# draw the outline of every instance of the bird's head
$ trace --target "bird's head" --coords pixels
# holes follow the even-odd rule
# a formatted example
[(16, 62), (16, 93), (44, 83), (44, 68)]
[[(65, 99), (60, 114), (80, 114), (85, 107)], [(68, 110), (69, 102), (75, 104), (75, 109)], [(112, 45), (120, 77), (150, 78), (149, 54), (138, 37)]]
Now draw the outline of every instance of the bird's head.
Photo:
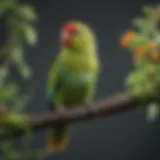
[(85, 24), (80, 22), (74, 21), (67, 23), (62, 27), (60, 34), (60, 43), (63, 47), (68, 48), (72, 48), (76, 49), (84, 47), (82, 48), (84, 48), (91, 45), (94, 45), (95, 40), (94, 37), (93, 31)]

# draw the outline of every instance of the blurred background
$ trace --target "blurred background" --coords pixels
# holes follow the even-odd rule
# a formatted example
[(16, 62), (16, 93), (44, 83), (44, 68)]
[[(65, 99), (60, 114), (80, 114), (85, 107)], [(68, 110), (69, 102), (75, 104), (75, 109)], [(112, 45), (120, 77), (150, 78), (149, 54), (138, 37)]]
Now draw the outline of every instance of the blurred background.
[[(68, 20), (81, 20), (87, 23), (95, 30), (99, 44), (99, 53), (102, 64), (102, 73), (98, 90), (95, 100), (103, 98), (114, 94), (115, 93), (124, 89), (124, 83), (125, 77), (133, 68), (131, 54), (119, 47), (119, 39), (121, 34), (127, 29), (131, 27), (131, 19), (141, 14), (141, 7), (146, 4), (151, 4), (159, 2), (157, 1), (141, 0), (137, 1), (131, 0), (87, 0), (83, 1), (79, 0), (25, 0), (28, 2), (39, 12), (39, 20), (36, 26), (39, 33), (39, 41), (37, 46), (33, 48), (26, 48), (26, 55), (27, 59), (34, 71), (34, 77), (32, 81), (32, 85), (35, 91), (35, 95), (29, 107), (29, 111), (33, 113), (38, 113), (47, 111), (44, 97), (45, 91), (45, 86), (49, 69), (54, 58), (57, 54), (59, 50), (58, 37), (61, 25)], [(60, 160), (88, 160), (90, 159), (95, 160), (99, 159), (112, 160), (155, 160), (160, 159), (159, 148), (160, 150), (160, 141), (159, 137), (160, 133), (159, 121), (152, 124), (147, 123), (145, 119), (145, 111), (141, 109), (138, 110), (110, 117), (101, 118), (90, 121), (86, 123), (83, 122), (74, 124), (71, 139), (70, 146), (66, 152), (60, 155), (51, 156), (49, 159)], [(35, 147), (44, 145), (47, 131), (38, 134), (34, 143)]]

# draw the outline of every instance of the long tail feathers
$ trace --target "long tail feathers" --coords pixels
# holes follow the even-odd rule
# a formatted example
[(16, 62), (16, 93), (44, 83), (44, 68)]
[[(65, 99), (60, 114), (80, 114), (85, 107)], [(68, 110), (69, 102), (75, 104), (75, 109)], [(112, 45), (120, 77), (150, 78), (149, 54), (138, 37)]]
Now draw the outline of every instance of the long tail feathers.
[(58, 138), (54, 137), (49, 136), (48, 138), (47, 145), (47, 147), (48, 151), (53, 152), (61, 152), (65, 151), (68, 146), (68, 135), (61, 137), (56, 137)]

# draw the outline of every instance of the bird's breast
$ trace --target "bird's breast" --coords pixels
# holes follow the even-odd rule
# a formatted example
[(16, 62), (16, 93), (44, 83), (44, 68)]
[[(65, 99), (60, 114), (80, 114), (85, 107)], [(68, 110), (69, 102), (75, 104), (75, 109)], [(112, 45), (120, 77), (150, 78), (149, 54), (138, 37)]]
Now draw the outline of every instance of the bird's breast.
[(61, 97), (64, 104), (67, 105), (71, 106), (73, 105), (80, 104), (85, 101), (86, 98), (88, 94), (90, 86), (92, 85), (95, 78), (95, 74), (93, 73), (77, 73), (69, 72), (70, 71), (66, 72), (66, 78), (64, 80), (63, 86), (61, 92)]
[(95, 72), (73, 72), (66, 68), (64, 72), (62, 73), (64, 73), (63, 77), (64, 85), (66, 85), (70, 87), (74, 86), (81, 87), (88, 84), (89, 83), (91, 83), (94, 78), (95, 80)]

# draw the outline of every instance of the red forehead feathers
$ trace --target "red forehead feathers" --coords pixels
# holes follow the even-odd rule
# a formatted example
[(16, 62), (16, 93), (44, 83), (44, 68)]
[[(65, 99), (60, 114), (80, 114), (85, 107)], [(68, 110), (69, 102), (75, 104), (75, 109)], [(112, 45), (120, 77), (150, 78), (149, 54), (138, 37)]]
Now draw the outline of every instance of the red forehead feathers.
[(64, 26), (64, 30), (68, 31), (68, 32), (72, 33), (76, 31), (77, 31), (78, 28), (76, 24), (72, 23), (73, 24), (68, 24)]

